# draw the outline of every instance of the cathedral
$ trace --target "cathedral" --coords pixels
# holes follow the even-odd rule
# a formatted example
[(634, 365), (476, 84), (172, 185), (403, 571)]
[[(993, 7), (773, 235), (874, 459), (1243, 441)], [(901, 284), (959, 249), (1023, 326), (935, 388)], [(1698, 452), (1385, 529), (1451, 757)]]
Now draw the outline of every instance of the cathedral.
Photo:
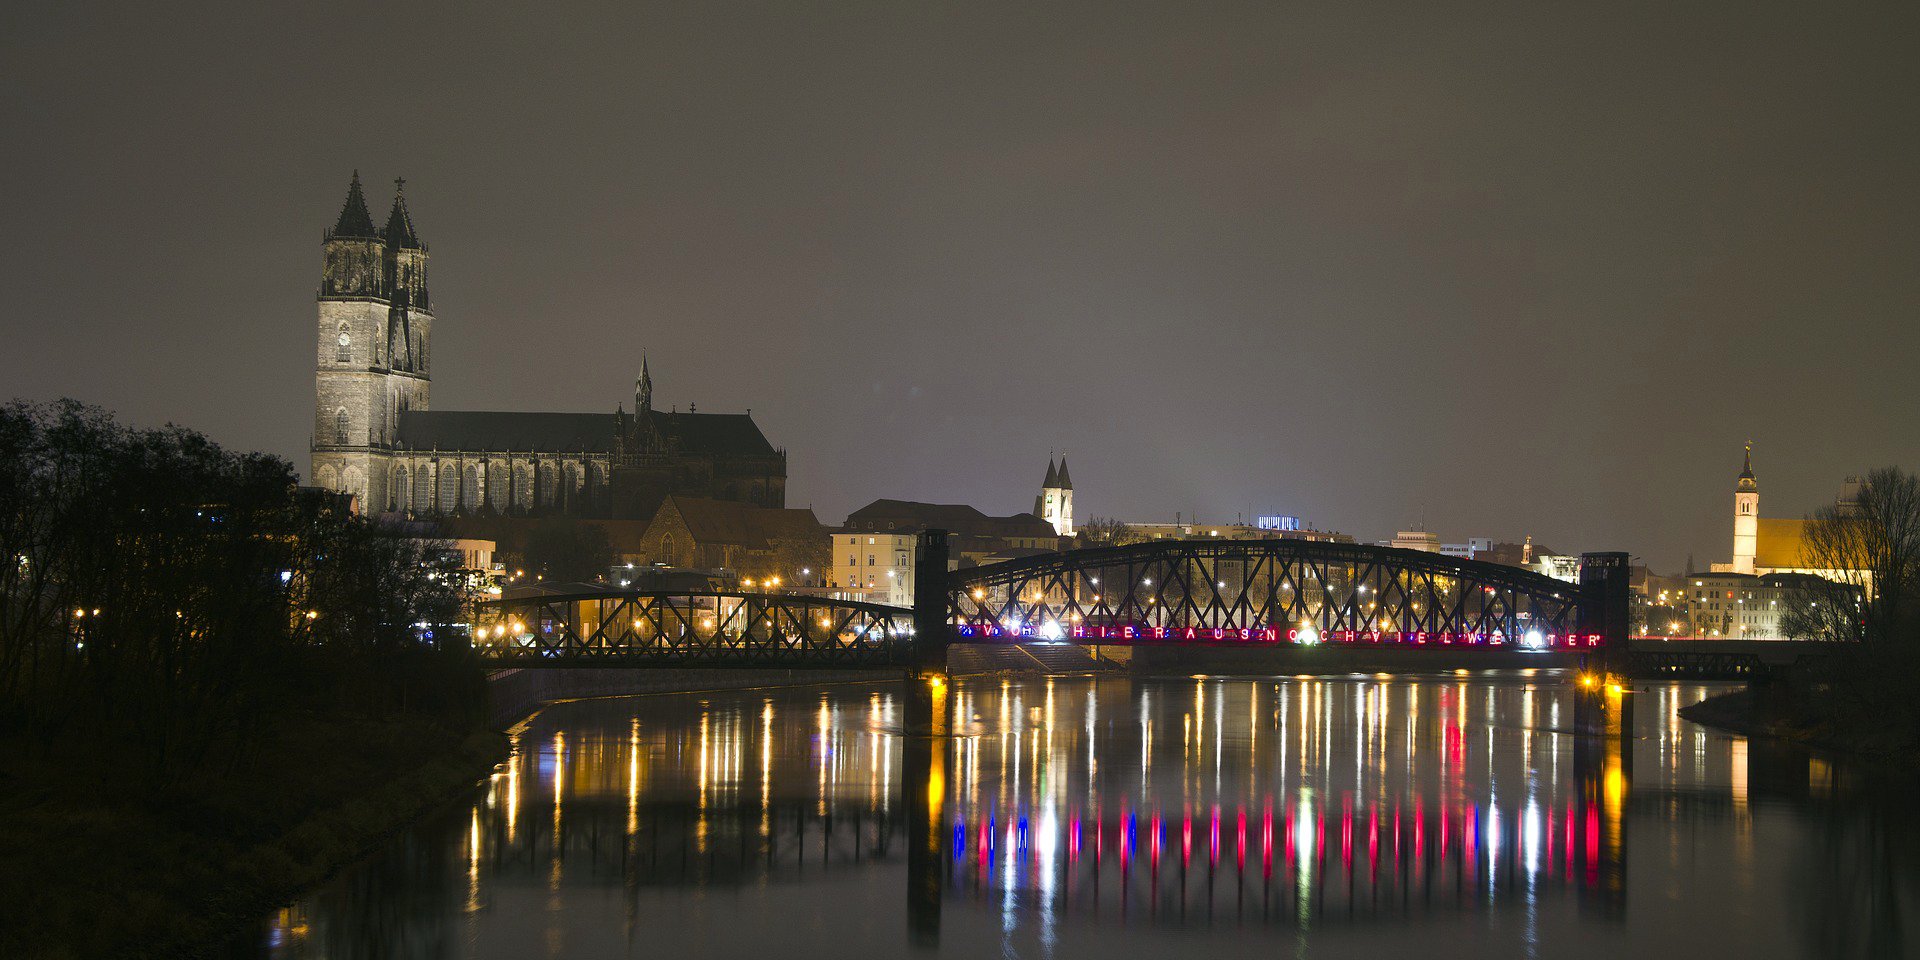
[(772, 446), (749, 415), (654, 410), (651, 376), (643, 357), (631, 414), (622, 405), (603, 413), (437, 411), (429, 409), (431, 334), (435, 323), (427, 277), (428, 247), (417, 235), (399, 182), (385, 226), (375, 227), (356, 171), (336, 224), (323, 235), (323, 272), (317, 296), (316, 404), (311, 447), (313, 484), (349, 494), (362, 512), (424, 517), (502, 516), (649, 519), (671, 494), (784, 508), (786, 453)]

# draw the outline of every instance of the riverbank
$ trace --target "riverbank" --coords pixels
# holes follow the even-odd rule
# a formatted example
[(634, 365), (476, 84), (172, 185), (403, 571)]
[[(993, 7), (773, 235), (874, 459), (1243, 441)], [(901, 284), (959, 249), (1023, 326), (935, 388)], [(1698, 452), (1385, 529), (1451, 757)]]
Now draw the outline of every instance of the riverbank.
[(1832, 721), (1801, 714), (1785, 715), (1762, 709), (1759, 700), (1750, 689), (1738, 689), (1714, 696), (1680, 709), (1679, 714), (1690, 721), (1752, 738), (1761, 738), (1790, 744), (1808, 749), (1867, 758), (1913, 770), (1920, 770), (1920, 751), (1887, 736), (1885, 731), (1852, 732)]
[[(143, 790), (109, 762), (77, 763), (62, 757), (14, 761), (0, 774), (0, 902), (0, 957), (24, 960), (203, 956), (233, 941), (264, 916), (369, 854), (401, 829), (454, 801), (507, 756), (507, 737), (492, 730), (455, 729), (408, 717), (387, 722), (317, 719), (284, 731), (227, 774)], [(507, 727), (549, 703), (584, 698), (876, 681), (895, 678), (898, 671), (605, 670), (504, 671), (488, 682), (489, 727)], [(11, 758), (31, 755), (18, 745), (0, 744)]]
[(506, 754), (506, 737), (491, 731), (456, 730), (414, 719), (395, 721), (316, 722), (281, 735), (229, 774), (143, 790), (97, 765), (83, 770), (59, 758), (12, 763), (0, 776), (0, 902), (12, 919), (0, 924), (0, 956), (30, 960), (109, 957), (177, 957), (205, 955), (287, 901), (370, 852), (401, 828), (449, 802), (488, 773)]

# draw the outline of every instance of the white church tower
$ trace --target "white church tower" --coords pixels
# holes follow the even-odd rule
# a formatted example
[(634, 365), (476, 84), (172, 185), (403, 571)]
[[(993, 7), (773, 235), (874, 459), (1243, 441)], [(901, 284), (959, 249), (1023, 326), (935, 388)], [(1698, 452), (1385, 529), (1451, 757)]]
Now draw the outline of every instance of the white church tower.
[(1758, 496), (1756, 479), (1751, 466), (1751, 441), (1746, 446), (1744, 467), (1737, 480), (1735, 498), (1734, 539), (1731, 568), (1734, 573), (1754, 574), (1757, 549)]
[(1043, 520), (1051, 524), (1060, 536), (1074, 536), (1073, 509), (1073, 488), (1064, 455), (1056, 466), (1051, 458), (1043, 483), (1042, 492), (1036, 499), (1035, 513)]

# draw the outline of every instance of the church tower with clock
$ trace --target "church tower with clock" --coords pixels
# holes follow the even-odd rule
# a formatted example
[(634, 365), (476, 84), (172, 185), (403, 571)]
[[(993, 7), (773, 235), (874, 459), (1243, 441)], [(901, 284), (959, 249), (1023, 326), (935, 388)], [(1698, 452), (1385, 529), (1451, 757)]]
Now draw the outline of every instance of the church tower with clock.
[(354, 495), (362, 511), (373, 513), (392, 509), (392, 487), (388, 473), (404, 412), (428, 409), (432, 315), (427, 282), (428, 247), (416, 235), (399, 181), (385, 227), (375, 227), (356, 171), (335, 225), (323, 234), (323, 274), (317, 297), (316, 409), (312, 437), (312, 483)]

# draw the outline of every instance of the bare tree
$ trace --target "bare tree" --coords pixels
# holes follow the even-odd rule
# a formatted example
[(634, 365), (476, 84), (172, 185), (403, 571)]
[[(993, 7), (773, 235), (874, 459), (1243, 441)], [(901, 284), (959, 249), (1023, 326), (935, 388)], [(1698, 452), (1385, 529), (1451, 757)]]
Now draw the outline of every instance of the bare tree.
[(1920, 705), (1912, 695), (1914, 681), (1920, 678), (1920, 479), (1893, 467), (1869, 473), (1856, 501), (1821, 510), (1806, 526), (1800, 563), (1807, 568), (1824, 571), (1833, 579), (1810, 578), (1791, 598), (1782, 625), (1788, 636), (1848, 641), (1847, 655), (1836, 660), (1824, 688), (1831, 699), (1816, 715), (1838, 723), (1861, 743), (1878, 743), (1890, 749), (1911, 750), (1920, 740)]
[(1804, 568), (1825, 571), (1825, 580), (1810, 580), (1794, 593), (1783, 619), (1783, 631), (1796, 638), (1854, 641), (1880, 648), (1911, 648), (1920, 643), (1916, 618), (1920, 616), (1920, 478), (1893, 467), (1873, 471), (1862, 484), (1857, 500), (1821, 509), (1806, 523), (1799, 562)]
[(1120, 521), (1110, 518), (1095, 517), (1090, 519), (1077, 530), (1080, 546), (1092, 547), (1107, 546), (1119, 546), (1146, 541), (1146, 537)]

